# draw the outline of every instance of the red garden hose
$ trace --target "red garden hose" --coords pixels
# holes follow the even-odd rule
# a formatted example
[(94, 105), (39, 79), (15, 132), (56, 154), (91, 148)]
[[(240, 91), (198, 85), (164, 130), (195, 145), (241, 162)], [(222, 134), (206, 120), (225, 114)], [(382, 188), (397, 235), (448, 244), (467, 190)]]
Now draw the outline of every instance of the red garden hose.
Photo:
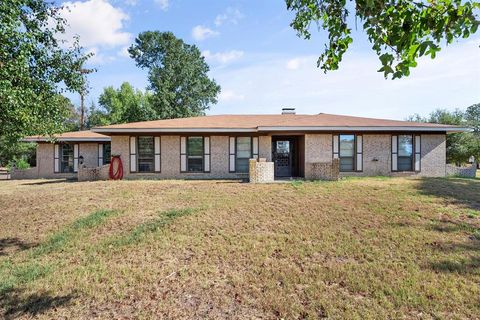
[[(123, 177), (123, 164), (121, 159), (120, 156), (112, 156), (112, 157), (109, 170), (109, 175), (110, 179), (115, 180), (121, 180)], [(116, 167), (116, 170), (114, 173), (114, 167)]]

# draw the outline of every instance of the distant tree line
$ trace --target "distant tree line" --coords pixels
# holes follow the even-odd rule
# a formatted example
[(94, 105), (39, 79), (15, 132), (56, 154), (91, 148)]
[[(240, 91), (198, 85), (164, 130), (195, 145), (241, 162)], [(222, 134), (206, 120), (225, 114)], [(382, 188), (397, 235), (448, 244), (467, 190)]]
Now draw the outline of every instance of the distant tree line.
[(409, 121), (434, 123), (463, 126), (471, 128), (473, 132), (465, 132), (448, 134), (446, 139), (447, 157), (447, 163), (454, 163), (458, 165), (467, 163), (473, 156), (477, 162), (480, 160), (480, 103), (477, 103), (468, 107), (465, 112), (459, 109), (452, 111), (444, 109), (438, 109), (434, 111), (427, 117), (423, 117), (418, 114), (411, 115), (406, 119)]

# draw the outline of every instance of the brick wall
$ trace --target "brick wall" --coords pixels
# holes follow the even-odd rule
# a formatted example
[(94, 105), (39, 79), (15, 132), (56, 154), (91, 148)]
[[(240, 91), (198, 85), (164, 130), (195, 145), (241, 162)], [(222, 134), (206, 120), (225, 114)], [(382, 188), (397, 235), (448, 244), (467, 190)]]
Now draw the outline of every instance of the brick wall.
[(267, 162), (265, 158), (260, 158), (258, 162), (256, 159), (250, 159), (249, 164), (249, 179), (250, 183), (270, 183), (274, 182), (274, 162)]
[(439, 177), (444, 177), (446, 174), (446, 134), (425, 134), (421, 136), (421, 171), (419, 174), (420, 176)]
[[(221, 179), (229, 179), (248, 178), (248, 174), (229, 173), (229, 136), (210, 136), (211, 152), (211, 173), (180, 173), (180, 135), (161, 136), (161, 173), (130, 173), (129, 136), (112, 136), (112, 155), (120, 155), (123, 162), (125, 178), (140, 178)], [(421, 173), (391, 173), (391, 136), (387, 134), (363, 134), (363, 172), (340, 173), (340, 176), (353, 175), (361, 176), (390, 175), (446, 176), (446, 155), (445, 134), (422, 134), (421, 163)], [(315, 163), (328, 163), (332, 161), (332, 134), (305, 134), (305, 153), (304, 157), (305, 171), (305, 177), (309, 179), (318, 175), (319, 165), (309, 165)], [(37, 147), (37, 166), (24, 173), (23, 176), (45, 178), (72, 178), (78, 176), (74, 173), (70, 174), (53, 173), (54, 165), (54, 145), (49, 143), (39, 143)], [(98, 143), (80, 143), (79, 152), (84, 158), (84, 164), (88, 167), (96, 167), (98, 163)], [(259, 157), (271, 162), (272, 150), (272, 136), (259, 136)]]
[(88, 167), (97, 167), (98, 165), (98, 143), (79, 143), (79, 156), (83, 156), (84, 160), (84, 164)]
[[(38, 143), (36, 151), (36, 167), (25, 170), (18, 170), (12, 175), (12, 179), (17, 179), (50, 178), (76, 178), (78, 173), (54, 173), (54, 143)], [(91, 167), (96, 167), (98, 164), (98, 143), (79, 143), (79, 156), (84, 156), (84, 165)]]
[(310, 179), (314, 179), (316, 172), (314, 167), (309, 164), (316, 163), (330, 163), (332, 160), (332, 134), (305, 134), (305, 167), (304, 171), (305, 178)]
[(454, 165), (450, 164), (447, 165), (446, 170), (446, 175), (449, 176), (465, 177), (472, 178), (476, 177), (477, 167), (477, 165), (478, 164), (474, 163), (470, 165), (463, 167), (458, 167)]
[(37, 146), (37, 158), (36, 156), (38, 174), (38, 178), (74, 178), (77, 176), (76, 173), (54, 173), (54, 143), (38, 143)]
[[(210, 136), (210, 152), (211, 164), (209, 173), (184, 173), (180, 172), (180, 136), (176, 135), (161, 135), (161, 173), (130, 173), (129, 140), (129, 136), (112, 136), (112, 155), (120, 155), (123, 163), (125, 178), (148, 178), (175, 179), (244, 179), (248, 178), (248, 174), (229, 173), (229, 136), (222, 136), (214, 135)], [(271, 137), (267, 136), (259, 137), (259, 157), (271, 159)]]
[[(340, 176), (375, 176), (379, 175), (392, 176), (403, 176), (407, 175), (414, 176), (426, 176), (437, 177), (445, 176), (446, 164), (446, 134), (425, 134), (421, 135), (421, 172), (396, 173), (391, 171), (391, 134), (363, 134), (363, 172), (347, 172), (340, 173)], [(312, 172), (313, 168), (309, 163), (327, 163), (331, 161), (332, 157), (332, 134), (305, 134), (305, 178), (314, 177), (316, 174)]]
[(339, 174), (339, 159), (331, 159), (330, 161), (322, 162), (310, 162), (306, 164), (306, 168), (308, 168), (308, 176), (305, 176), (306, 179), (313, 180), (330, 180), (334, 181), (339, 179), (340, 175)]
[(267, 161), (272, 161), (272, 137), (270, 136), (260, 136), (259, 139), (259, 158), (263, 158)]
[(84, 165), (80, 165), (78, 171), (78, 181), (91, 181), (108, 180), (109, 178), (109, 170), (110, 166), (109, 164), (98, 167), (88, 167)]

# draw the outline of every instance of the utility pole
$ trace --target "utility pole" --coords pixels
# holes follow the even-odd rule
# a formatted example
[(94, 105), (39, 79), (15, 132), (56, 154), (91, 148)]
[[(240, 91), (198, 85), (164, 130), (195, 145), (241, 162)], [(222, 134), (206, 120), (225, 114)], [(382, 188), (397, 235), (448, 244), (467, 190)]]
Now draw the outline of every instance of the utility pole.
[(80, 74), (85, 77), (85, 82), (80, 91), (80, 131), (83, 131), (85, 128), (85, 115), (86, 111), (85, 106), (85, 96), (87, 93), (87, 89), (88, 83), (87, 85), (86, 75), (96, 71), (94, 70), (96, 69), (89, 69), (81, 68), (80, 70)]

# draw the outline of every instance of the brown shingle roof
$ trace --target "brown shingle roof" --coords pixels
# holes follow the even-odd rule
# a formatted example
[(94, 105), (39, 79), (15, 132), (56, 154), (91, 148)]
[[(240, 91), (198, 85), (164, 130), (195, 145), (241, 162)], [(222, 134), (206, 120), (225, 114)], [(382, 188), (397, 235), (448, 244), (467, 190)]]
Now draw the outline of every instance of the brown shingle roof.
[[(84, 142), (93, 141), (110, 141), (111, 137), (101, 134), (88, 130), (89, 131), (81, 131), (67, 132), (59, 134), (55, 134), (53, 137), (59, 141), (80, 141), (78, 142), (86, 141)], [(49, 140), (50, 137), (37, 135), (39, 136), (30, 136), (23, 139), (23, 141), (30, 142), (41, 142)]]
[(279, 114), (265, 115), (217, 115), (161, 120), (147, 121), (113, 125), (95, 128), (91, 130), (108, 134), (116, 132), (127, 132), (130, 130), (137, 132), (144, 130), (149, 131), (160, 131), (173, 132), (192, 131), (197, 130), (206, 131), (210, 130), (217, 131), (221, 129), (232, 132), (239, 131), (269, 131), (281, 128), (286, 131), (291, 130), (348, 130), (348, 128), (368, 128), (372, 130), (376, 129), (380, 130), (410, 128), (413, 130), (416, 128), (426, 131), (441, 131), (439, 130), (450, 131), (458, 129), (460, 127), (436, 124), (368, 118), (327, 114), (322, 113), (315, 115)]

